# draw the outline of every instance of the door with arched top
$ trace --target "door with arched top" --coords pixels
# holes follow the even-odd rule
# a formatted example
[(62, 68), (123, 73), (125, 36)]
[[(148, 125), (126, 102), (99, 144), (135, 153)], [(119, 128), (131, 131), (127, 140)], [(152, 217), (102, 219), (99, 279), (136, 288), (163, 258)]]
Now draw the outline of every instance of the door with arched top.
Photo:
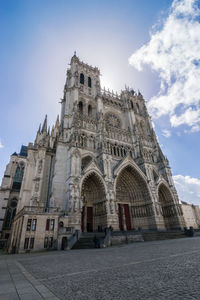
[(81, 220), (81, 227), (83, 232), (90, 232), (98, 230), (98, 228), (102, 228), (106, 226), (105, 220), (106, 218), (106, 214), (105, 199), (106, 201), (104, 185), (99, 175), (94, 172), (92, 172), (83, 180), (81, 192), (83, 201), (82, 215)]
[(148, 189), (146, 181), (144, 179), (135, 168), (129, 165), (123, 168), (118, 175), (116, 180), (116, 199), (118, 204), (118, 208), (119, 230), (131, 230), (132, 228), (137, 229), (141, 228), (148, 229), (150, 225), (150, 218), (153, 214), (151, 197)]

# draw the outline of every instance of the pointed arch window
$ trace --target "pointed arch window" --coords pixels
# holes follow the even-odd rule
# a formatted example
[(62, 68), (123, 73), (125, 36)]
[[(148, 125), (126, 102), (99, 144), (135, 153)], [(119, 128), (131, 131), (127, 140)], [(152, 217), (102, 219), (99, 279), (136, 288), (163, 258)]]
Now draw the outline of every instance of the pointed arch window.
[(131, 100), (131, 109), (133, 109), (134, 108), (133, 103)]
[(91, 77), (88, 77), (88, 87), (90, 87), (91, 89), (92, 85)]
[(80, 75), (80, 84), (83, 84), (84, 86), (84, 74), (82, 72)]
[(140, 110), (139, 109), (139, 105), (140, 104), (136, 103), (136, 110), (139, 115)]
[(10, 208), (8, 208), (6, 214), (5, 223), (4, 224), (4, 228), (10, 229), (9, 228), (11, 227), (12, 215), (12, 209)]
[(78, 105), (78, 109), (80, 114), (83, 114), (83, 103), (80, 101)]
[(90, 116), (91, 118), (92, 114), (92, 106), (90, 105), (88, 105), (88, 116)]
[(20, 190), (23, 177), (24, 173), (24, 169), (25, 167), (23, 162), (19, 163), (16, 169), (15, 176), (14, 174), (13, 184), (12, 188), (18, 190)]

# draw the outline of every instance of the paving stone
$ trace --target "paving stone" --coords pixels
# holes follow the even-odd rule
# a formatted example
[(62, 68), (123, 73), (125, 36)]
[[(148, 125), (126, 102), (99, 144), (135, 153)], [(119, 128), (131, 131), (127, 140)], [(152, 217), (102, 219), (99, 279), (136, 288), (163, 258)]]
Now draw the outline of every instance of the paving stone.
[(2, 294), (4, 295), (1, 294), (0, 296), (0, 300), (19, 300), (19, 298), (17, 294), (15, 293), (11, 293), (7, 294)]
[[(15, 256), (24, 271), (25, 279), (29, 278), (34, 288), (38, 293), (39, 297), (44, 299), (97, 300), (111, 299), (116, 300), (120, 299), (125, 300), (149, 299), (162, 300), (170, 299), (181, 300), (200, 299), (200, 237), (191, 238), (163, 241), (148, 242), (137, 244), (131, 244), (124, 246), (101, 249), (76, 250), (64, 252), (54, 252), (46, 254), (37, 254)], [(23, 294), (23, 299), (34, 299), (35, 294)]]

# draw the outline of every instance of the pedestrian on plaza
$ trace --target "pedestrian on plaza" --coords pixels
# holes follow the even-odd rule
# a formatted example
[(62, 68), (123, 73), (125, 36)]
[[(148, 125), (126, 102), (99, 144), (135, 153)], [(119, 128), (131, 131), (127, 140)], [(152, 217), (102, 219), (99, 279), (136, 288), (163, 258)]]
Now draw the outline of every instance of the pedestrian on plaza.
[(100, 248), (100, 242), (98, 238), (95, 236), (97, 235), (95, 235), (93, 240), (95, 248)]
[(113, 228), (111, 224), (109, 227), (110, 232), (112, 233), (113, 232)]

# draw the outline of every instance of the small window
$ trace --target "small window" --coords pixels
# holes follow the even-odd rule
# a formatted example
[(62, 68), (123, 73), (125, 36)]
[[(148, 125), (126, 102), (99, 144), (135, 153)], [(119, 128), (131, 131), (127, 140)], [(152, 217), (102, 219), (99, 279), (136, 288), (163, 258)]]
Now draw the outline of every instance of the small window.
[(48, 244), (49, 248), (53, 248), (53, 237), (50, 237), (49, 240), (49, 246)]
[(131, 109), (133, 109), (134, 108), (133, 103), (131, 100)]
[(15, 198), (13, 198), (11, 202), (11, 205), (9, 205), (13, 208), (16, 208), (17, 204), (17, 199)]
[(82, 72), (80, 75), (80, 84), (83, 84), (84, 86), (84, 74)]
[(62, 228), (64, 227), (64, 224), (61, 220), (59, 223), (59, 227)]
[(55, 221), (56, 220), (52, 219), (50, 221), (50, 230), (53, 231), (54, 229), (54, 225)]
[(32, 219), (28, 219), (27, 224), (27, 226), (26, 231), (30, 231), (31, 229), (31, 227)]
[(49, 230), (50, 224), (50, 219), (47, 219), (46, 222), (46, 230)]
[(80, 101), (78, 105), (78, 109), (80, 114), (84, 113), (83, 112), (83, 103)]
[(44, 240), (44, 248), (48, 248), (48, 237), (45, 237)]
[(30, 244), (29, 248), (32, 249), (34, 248), (34, 237), (31, 237), (30, 240)]
[(12, 219), (12, 209), (10, 208), (8, 209), (7, 209), (5, 221), (4, 227), (6, 228), (10, 228)]
[(12, 220), (13, 220), (16, 214), (16, 208), (15, 208), (12, 213)]
[(91, 105), (88, 105), (88, 116), (92, 116), (92, 109)]
[(88, 87), (92, 88), (90, 87), (92, 87), (91, 77), (88, 77)]
[(24, 245), (24, 249), (28, 249), (29, 243), (29, 238), (25, 238)]
[(32, 222), (32, 231), (36, 231), (37, 219), (33, 219)]
[(116, 149), (114, 145), (113, 150), (114, 148), (114, 154), (116, 157)]

